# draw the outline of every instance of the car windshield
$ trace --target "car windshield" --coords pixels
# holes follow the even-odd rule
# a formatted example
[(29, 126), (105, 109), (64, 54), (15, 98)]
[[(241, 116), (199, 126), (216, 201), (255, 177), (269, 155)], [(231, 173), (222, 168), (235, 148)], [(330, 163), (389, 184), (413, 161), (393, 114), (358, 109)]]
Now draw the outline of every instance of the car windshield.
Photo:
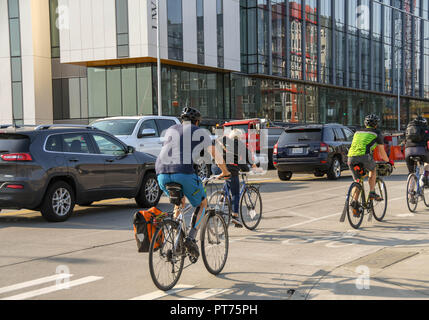
[(239, 129), (245, 132), (246, 134), (248, 131), (248, 127), (250, 127), (246, 124), (244, 125), (239, 125), (229, 126), (225, 126), (225, 130), (226, 128), (229, 132), (229, 130), (233, 131), (231, 130)]
[(284, 144), (301, 142), (316, 141), (321, 141), (322, 135), (321, 137), (322, 130), (320, 129), (291, 129), (293, 130), (288, 130), (280, 136), (279, 144)]
[(111, 120), (106, 120), (98, 121), (93, 123), (92, 126), (100, 130), (102, 130), (116, 136), (125, 136), (132, 135), (133, 132), (138, 121), (137, 119), (113, 119)]

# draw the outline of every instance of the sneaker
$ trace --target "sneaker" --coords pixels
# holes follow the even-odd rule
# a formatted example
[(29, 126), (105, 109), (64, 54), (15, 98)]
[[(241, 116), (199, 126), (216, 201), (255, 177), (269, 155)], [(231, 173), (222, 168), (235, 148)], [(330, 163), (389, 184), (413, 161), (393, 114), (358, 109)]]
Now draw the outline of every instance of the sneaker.
[(382, 197), (375, 192), (370, 192), (369, 197), (370, 200), (374, 200), (378, 202), (380, 202), (384, 200)]
[(190, 254), (196, 258), (200, 257), (199, 256), (199, 249), (197, 243), (196, 245), (196, 241), (188, 237), (185, 241), (185, 247)]
[(232, 215), (232, 220), (231, 220), (234, 224), (236, 228), (243, 228), (243, 225), (238, 216), (239, 215)]
[(359, 205), (357, 201), (353, 201), (353, 203), (352, 201), (350, 205), (352, 208), (353, 216), (357, 218), (361, 217), (360, 216), (359, 207)]

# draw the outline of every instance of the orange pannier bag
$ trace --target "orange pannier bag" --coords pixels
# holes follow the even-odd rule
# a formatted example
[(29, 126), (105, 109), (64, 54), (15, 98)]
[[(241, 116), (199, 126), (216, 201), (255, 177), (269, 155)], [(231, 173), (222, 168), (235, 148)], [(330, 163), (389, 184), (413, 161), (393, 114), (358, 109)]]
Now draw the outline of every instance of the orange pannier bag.
[[(137, 243), (138, 252), (149, 252), (150, 243), (161, 221), (168, 215), (156, 208), (150, 208), (152, 209), (139, 211), (134, 214), (133, 222), (134, 232), (134, 236)], [(153, 248), (158, 249), (162, 243), (163, 235), (160, 238)]]

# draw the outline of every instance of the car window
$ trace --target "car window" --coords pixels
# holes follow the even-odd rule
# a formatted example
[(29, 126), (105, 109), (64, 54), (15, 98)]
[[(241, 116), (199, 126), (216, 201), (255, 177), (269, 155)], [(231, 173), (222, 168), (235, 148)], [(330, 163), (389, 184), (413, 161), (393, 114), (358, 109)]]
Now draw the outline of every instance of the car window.
[(138, 121), (137, 119), (112, 119), (108, 120), (104, 120), (98, 121), (93, 123), (92, 126), (100, 130), (105, 131), (113, 135), (118, 136), (125, 136), (132, 135), (133, 132)]
[(345, 141), (345, 137), (343, 131), (339, 128), (334, 128), (336, 139), (335, 141)]
[(329, 142), (335, 141), (335, 136), (334, 132), (332, 128), (325, 128), (324, 131), (324, 141), (331, 141)]
[(78, 133), (74, 134), (65, 134), (61, 135), (63, 144), (62, 148), (64, 152), (69, 153), (73, 153), (86, 154), (90, 153), (87, 134), (81, 134)]
[(153, 137), (159, 137), (158, 129), (156, 125), (155, 120), (151, 119), (152, 120), (145, 120), (142, 124), (140, 128), (139, 133), (142, 133), (144, 129), (154, 129), (155, 131), (155, 136), (150, 136)]
[(93, 134), (94, 139), (97, 146), (101, 154), (105, 155), (118, 156), (122, 156), (126, 154), (126, 152), (123, 145), (119, 142), (109, 137), (102, 135), (97, 134)]
[(311, 142), (317, 141), (321, 141), (322, 136), (321, 134), (322, 130), (320, 129), (289, 129), (284, 133), (283, 133), (279, 140), (279, 145), (281, 145), (289, 143), (296, 143), (312, 141)]
[(346, 139), (347, 142), (351, 142), (353, 141), (354, 133), (350, 130), (346, 128), (343, 128), (343, 129)]
[(161, 137), (164, 137), (167, 129), (168, 129), (176, 124), (176, 122), (172, 120), (162, 119), (157, 119), (156, 122), (158, 125), (159, 130), (161, 133)]
[(46, 151), (57, 152), (62, 152), (63, 150), (63, 145), (62, 136), (60, 135), (51, 135), (47, 140), (45, 147)]

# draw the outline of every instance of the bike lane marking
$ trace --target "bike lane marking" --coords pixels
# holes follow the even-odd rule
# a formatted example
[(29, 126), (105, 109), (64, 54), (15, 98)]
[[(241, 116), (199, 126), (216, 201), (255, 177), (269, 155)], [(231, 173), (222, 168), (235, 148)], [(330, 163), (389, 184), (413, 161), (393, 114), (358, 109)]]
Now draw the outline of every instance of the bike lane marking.
[(182, 291), (191, 289), (195, 287), (195, 285), (177, 285), (176, 287), (170, 290), (165, 292), (160, 290), (146, 294), (130, 299), (131, 300), (154, 300), (165, 297), (165, 296), (172, 295), (178, 293)]
[(210, 289), (203, 291), (187, 297), (180, 299), (181, 300), (204, 300), (218, 295), (223, 294), (230, 291), (230, 289)]
[(85, 284), (97, 281), (103, 279), (103, 277), (92, 276), (87, 277), (72, 281), (54, 285), (49, 287), (44, 288), (35, 290), (20, 294), (8, 297), (1, 299), (2, 300), (23, 300), (51, 293), (58, 291), (65, 290), (69, 289), (69, 288)]
[(20, 283), (1, 288), (0, 289), (0, 294), (4, 294), (5, 293), (22, 289), (33, 286), (35, 286), (46, 283), (59, 280), (68, 279), (74, 275), (70, 274), (57, 274), (55, 275), (46, 277), (33, 280)]

